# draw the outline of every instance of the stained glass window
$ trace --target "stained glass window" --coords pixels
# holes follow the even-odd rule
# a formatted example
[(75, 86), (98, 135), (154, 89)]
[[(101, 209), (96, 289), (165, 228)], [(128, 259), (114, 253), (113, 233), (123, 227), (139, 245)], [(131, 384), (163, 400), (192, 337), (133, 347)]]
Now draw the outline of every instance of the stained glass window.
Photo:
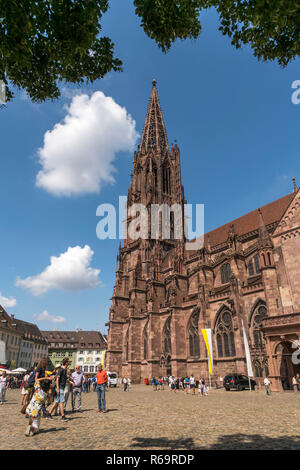
[(218, 354), (219, 357), (231, 357), (236, 356), (235, 345), (232, 316), (231, 312), (228, 310), (224, 310), (219, 316), (216, 327), (216, 334)]

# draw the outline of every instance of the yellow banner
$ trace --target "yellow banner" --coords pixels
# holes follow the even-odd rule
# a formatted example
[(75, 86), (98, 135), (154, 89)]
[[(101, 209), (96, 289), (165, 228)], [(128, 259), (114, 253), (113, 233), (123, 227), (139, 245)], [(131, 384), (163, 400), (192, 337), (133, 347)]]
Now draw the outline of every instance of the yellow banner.
[(208, 355), (209, 369), (209, 374), (212, 375), (213, 371), (212, 349), (211, 333), (211, 329), (202, 329), (202, 333), (205, 343)]
[(102, 358), (101, 362), (103, 367), (104, 367), (105, 361), (105, 355), (106, 351), (104, 350), (102, 353)]

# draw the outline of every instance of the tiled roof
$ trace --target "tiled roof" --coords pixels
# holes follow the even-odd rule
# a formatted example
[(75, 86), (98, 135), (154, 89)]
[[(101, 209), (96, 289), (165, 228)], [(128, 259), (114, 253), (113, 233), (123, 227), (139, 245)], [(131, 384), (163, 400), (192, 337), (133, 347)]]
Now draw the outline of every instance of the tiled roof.
[(63, 331), (55, 330), (51, 331), (42, 331), (42, 333), (47, 339), (49, 343), (53, 342), (66, 343), (77, 343), (78, 341), (77, 335), (76, 331)]
[(7, 313), (4, 308), (0, 305), (0, 326), (11, 329), (15, 327), (12, 326), (12, 320), (10, 316)]
[(34, 341), (37, 342), (44, 342), (48, 341), (46, 339), (41, 332), (36, 324), (31, 323), (21, 320), (14, 318), (13, 320), (17, 325), (17, 329), (25, 336), (29, 339)]
[[(258, 208), (236, 219), (209, 232), (204, 235), (204, 245), (208, 246), (208, 238), (211, 247), (214, 247), (227, 241), (228, 237), (228, 233), (232, 224), (234, 225), (234, 232), (239, 236), (247, 234), (253, 231), (258, 230), (259, 226), (259, 217)], [(293, 192), (260, 208), (261, 210), (265, 225), (267, 226), (279, 221), (288, 207), (293, 198), (296, 193)]]
[(87, 331), (79, 330), (77, 334), (78, 334), (78, 341), (79, 345), (84, 344), (86, 345), (84, 347), (88, 349), (91, 348), (93, 349), (98, 348), (102, 349), (106, 348), (106, 342), (103, 337), (101, 333), (97, 331)]
[[(49, 343), (72, 343), (84, 348), (85, 349), (103, 349), (107, 347), (106, 342), (101, 333), (97, 331), (86, 331), (82, 330), (74, 331), (64, 331), (54, 330), (52, 331), (42, 331), (43, 335), (48, 338), (47, 339)], [(83, 344), (85, 346), (80, 346)]]

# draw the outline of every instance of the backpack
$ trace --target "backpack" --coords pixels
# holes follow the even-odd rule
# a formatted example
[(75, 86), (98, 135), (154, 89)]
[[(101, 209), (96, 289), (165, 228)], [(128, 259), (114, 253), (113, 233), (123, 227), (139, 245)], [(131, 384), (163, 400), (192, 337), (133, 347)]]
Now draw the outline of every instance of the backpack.
[(28, 384), (30, 388), (34, 386), (35, 380), (35, 376), (36, 374), (33, 370), (30, 374), (28, 381)]

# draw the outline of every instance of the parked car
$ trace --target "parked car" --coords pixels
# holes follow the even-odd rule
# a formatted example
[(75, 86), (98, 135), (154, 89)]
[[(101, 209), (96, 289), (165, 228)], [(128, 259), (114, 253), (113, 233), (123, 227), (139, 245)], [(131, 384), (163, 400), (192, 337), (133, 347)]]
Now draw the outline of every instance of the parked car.
[[(230, 391), (231, 389), (235, 389), (239, 391), (247, 389), (250, 389), (249, 382), (249, 377), (239, 374), (231, 374), (225, 376), (223, 382), (224, 387), (226, 391)], [(251, 388), (254, 391), (256, 384), (257, 386), (256, 381), (250, 378)]]
[(116, 372), (113, 372), (107, 371), (107, 373), (110, 379), (109, 382), (110, 387), (117, 387), (118, 381), (118, 376)]

